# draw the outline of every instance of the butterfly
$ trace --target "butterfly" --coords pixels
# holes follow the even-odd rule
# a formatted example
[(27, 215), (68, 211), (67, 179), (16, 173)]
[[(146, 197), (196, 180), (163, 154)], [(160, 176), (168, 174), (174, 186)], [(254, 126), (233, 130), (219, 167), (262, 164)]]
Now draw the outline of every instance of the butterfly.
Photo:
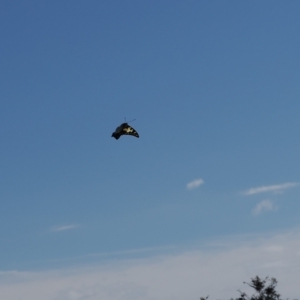
[(139, 135), (135, 129), (126, 123), (122, 123), (119, 127), (116, 128), (115, 132), (112, 133), (112, 137), (116, 138), (114, 139), (118, 139), (123, 135), (131, 135), (136, 137), (139, 138)]

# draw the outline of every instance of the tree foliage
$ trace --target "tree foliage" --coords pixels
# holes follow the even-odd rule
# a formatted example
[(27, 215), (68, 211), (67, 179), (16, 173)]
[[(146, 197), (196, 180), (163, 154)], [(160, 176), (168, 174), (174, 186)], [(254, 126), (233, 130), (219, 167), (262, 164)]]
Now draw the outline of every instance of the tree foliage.
[[(244, 282), (244, 284), (246, 284), (255, 290), (255, 292), (252, 296), (248, 296), (245, 292), (237, 291), (240, 293), (240, 297), (235, 299), (236, 300), (282, 300), (279, 293), (276, 291), (277, 281), (275, 278), (271, 278), (267, 277), (264, 279), (262, 279), (257, 276), (253, 278), (252, 277), (250, 283)], [(205, 297), (200, 297), (200, 300), (207, 300), (209, 296)], [(234, 300), (233, 298), (230, 300)]]
[(278, 281), (274, 278), (270, 278), (270, 280), (267, 276), (265, 279), (262, 279), (257, 276), (253, 278), (252, 278), (250, 283), (244, 282), (246, 284), (253, 288), (255, 291), (255, 295), (254, 293), (251, 297), (246, 294), (246, 293), (239, 291), (240, 293), (240, 297), (236, 300), (281, 300), (280, 295), (276, 290), (277, 282)]

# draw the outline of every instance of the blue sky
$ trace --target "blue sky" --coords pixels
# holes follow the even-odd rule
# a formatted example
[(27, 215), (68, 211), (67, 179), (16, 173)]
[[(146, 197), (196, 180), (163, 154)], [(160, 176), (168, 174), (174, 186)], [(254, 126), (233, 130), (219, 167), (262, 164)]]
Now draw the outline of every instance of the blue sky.
[[(92, 263), (114, 263), (116, 259), (136, 259), (185, 252), (213, 240), (242, 237), (240, 246), (248, 237), (294, 231), (299, 228), (300, 154), (300, 101), (299, 73), (300, 65), (299, 16), (300, 2), (294, 1), (90, 1), (2, 1), (0, 5), (1, 68), (0, 111), (0, 200), (0, 239), (1, 243), (0, 270), (5, 275), (14, 270), (21, 272), (42, 272)], [(110, 135), (122, 121), (136, 119), (131, 125), (139, 132), (140, 138), (122, 137), (117, 141)], [(246, 272), (240, 282), (258, 274)], [(187, 185), (195, 180), (199, 182), (191, 190)]]

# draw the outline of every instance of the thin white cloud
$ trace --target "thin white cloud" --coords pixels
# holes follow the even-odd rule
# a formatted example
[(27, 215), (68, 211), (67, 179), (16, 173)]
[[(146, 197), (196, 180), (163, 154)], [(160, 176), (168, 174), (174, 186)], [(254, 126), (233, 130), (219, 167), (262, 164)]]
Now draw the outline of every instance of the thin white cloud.
[(272, 252), (282, 252), (284, 251), (284, 247), (281, 245), (271, 245), (273, 246), (269, 246), (264, 249), (265, 251)]
[(252, 212), (254, 216), (255, 215), (256, 216), (262, 213), (262, 212), (271, 211), (276, 211), (278, 209), (277, 206), (274, 205), (273, 202), (267, 199), (265, 200), (263, 200), (256, 205)]
[(1, 299), (12, 300), (26, 299), (35, 300), (96, 300), (100, 299), (113, 300), (152, 300), (179, 300), (184, 299), (191, 300), (210, 295), (209, 299), (227, 299), (239, 297), (238, 289), (248, 292), (250, 287), (242, 283), (257, 275), (261, 277), (269, 276), (278, 279), (278, 290), (283, 298), (300, 299), (299, 282), (300, 273), (299, 264), (300, 232), (297, 230), (262, 238), (261, 236), (249, 239), (242, 238), (217, 241), (218, 247), (213, 249), (192, 249), (175, 254), (159, 255), (151, 258), (131, 260), (117, 260), (105, 265), (97, 264), (50, 271), (28, 272), (0, 272), (0, 291)]
[(69, 230), (74, 229), (79, 227), (79, 225), (73, 224), (70, 225), (58, 226), (56, 226), (52, 227), (51, 230), (53, 232), (57, 232)]
[(194, 189), (202, 185), (203, 183), (204, 185), (204, 183), (203, 179), (199, 178), (200, 179), (196, 179), (192, 181), (187, 184), (187, 189), (190, 190)]
[(300, 183), (298, 182), (289, 182), (287, 183), (275, 185), (263, 186), (249, 189), (242, 193), (247, 196), (249, 195), (252, 195), (260, 193), (270, 192), (279, 193), (283, 192), (283, 190), (295, 187), (299, 185)]

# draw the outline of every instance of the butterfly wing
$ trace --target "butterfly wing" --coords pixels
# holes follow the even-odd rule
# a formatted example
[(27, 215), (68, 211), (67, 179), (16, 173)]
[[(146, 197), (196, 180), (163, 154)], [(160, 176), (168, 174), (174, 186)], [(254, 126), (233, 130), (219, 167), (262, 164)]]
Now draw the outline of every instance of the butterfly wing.
[(126, 127), (125, 125), (122, 130), (122, 134), (127, 135), (131, 135), (136, 137), (139, 138), (139, 135), (135, 129), (127, 124), (126, 123)]

